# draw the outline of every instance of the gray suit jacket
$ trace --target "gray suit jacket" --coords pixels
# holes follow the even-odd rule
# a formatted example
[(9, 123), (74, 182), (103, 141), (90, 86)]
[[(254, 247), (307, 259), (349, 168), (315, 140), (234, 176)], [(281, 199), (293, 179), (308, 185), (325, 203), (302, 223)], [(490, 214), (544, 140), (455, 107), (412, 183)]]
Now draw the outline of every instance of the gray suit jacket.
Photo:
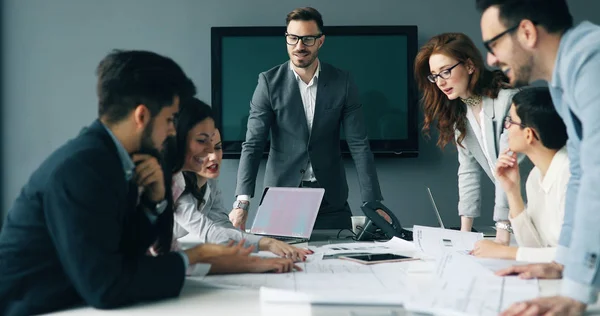
[(349, 73), (322, 62), (321, 71), (318, 78), (314, 120), (311, 132), (309, 132), (301, 96), (296, 79), (289, 65), (289, 61), (258, 75), (258, 83), (251, 101), (246, 138), (243, 144), (237, 179), (236, 195), (245, 194), (254, 195), (256, 177), (263, 150), (270, 132), (270, 147), (264, 181), (264, 186), (298, 187), (310, 159), (316, 179), (325, 190), (324, 199), (334, 207), (342, 207), (348, 196), (348, 189), (340, 147), (340, 128), (343, 126), (348, 144), (356, 167), (363, 201), (382, 200), (372, 152), (370, 148), (357, 87), (350, 78)]
[[(491, 181), (495, 182), (493, 174), (495, 171), (490, 168), (481, 146), (470, 124), (467, 123), (466, 135), (462, 143), (463, 147), (457, 145), (459, 165), (458, 173), (459, 201), (458, 209), (461, 216), (479, 217), (481, 213), (481, 171), (485, 173)], [(488, 144), (488, 154), (494, 166), (499, 155), (508, 147), (503, 121), (509, 110), (512, 103), (512, 96), (519, 90), (501, 90), (496, 100), (487, 97), (483, 97), (484, 125), (486, 129), (483, 136)], [(495, 198), (494, 221), (508, 220), (508, 203), (504, 191), (499, 183), (495, 183)], [(521, 168), (521, 173), (527, 172), (532, 168)], [(523, 161), (524, 155), (519, 155), (519, 163)]]

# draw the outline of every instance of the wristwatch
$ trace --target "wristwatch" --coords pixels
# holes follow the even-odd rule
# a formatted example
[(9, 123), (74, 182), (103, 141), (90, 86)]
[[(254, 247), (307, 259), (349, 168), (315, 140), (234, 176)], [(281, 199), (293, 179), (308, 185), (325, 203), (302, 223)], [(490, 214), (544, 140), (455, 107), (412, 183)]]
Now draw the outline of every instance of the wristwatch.
[(499, 229), (505, 230), (509, 232), (511, 234), (513, 234), (513, 230), (511, 224), (509, 223), (500, 222), (496, 222), (495, 225), (496, 228)]
[(248, 211), (249, 207), (249, 201), (241, 200), (235, 200), (233, 204), (233, 208), (235, 209), (239, 208), (245, 211)]
[(142, 198), (140, 202), (151, 214), (156, 216), (160, 215), (164, 212), (167, 207), (168, 203), (166, 199), (163, 200), (158, 202), (153, 202), (149, 200)]

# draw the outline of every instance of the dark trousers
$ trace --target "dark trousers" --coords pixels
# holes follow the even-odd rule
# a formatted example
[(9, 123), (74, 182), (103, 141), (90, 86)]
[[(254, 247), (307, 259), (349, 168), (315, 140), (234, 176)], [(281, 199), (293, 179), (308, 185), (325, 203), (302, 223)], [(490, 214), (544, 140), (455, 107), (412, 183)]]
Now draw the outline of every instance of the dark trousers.
[[(313, 229), (342, 229), (346, 228), (351, 229), (351, 218), (352, 214), (348, 203), (346, 201), (341, 208), (333, 206), (323, 199), (320, 206), (318, 215)], [(313, 182), (307, 181), (302, 181), (299, 187), (316, 188), (320, 188), (318, 181)]]

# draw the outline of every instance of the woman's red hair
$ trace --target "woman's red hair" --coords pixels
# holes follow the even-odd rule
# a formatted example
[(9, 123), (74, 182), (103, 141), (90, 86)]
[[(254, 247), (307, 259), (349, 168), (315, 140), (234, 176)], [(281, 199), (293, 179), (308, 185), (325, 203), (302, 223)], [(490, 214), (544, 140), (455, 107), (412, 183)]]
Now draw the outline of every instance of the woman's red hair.
[[(474, 70), (469, 80), (468, 89), (473, 94), (496, 98), (501, 89), (507, 87), (508, 79), (504, 73), (498, 70), (492, 71), (485, 68), (484, 62), (481, 54), (469, 37), (461, 33), (445, 33), (432, 37), (419, 51), (415, 60), (415, 76), (418, 87), (422, 94), (421, 102), (424, 110), (424, 117), (423, 132), (428, 138), (431, 127), (433, 121), (440, 134), (436, 144), (442, 149), (449, 143), (461, 145), (466, 135), (466, 108), (460, 99), (449, 100), (443, 92), (435, 84), (428, 81), (427, 76), (431, 73), (429, 65), (429, 57), (434, 54), (441, 54), (454, 59), (466, 65), (473, 65)], [(455, 139), (456, 130), (459, 132), (459, 137)]]

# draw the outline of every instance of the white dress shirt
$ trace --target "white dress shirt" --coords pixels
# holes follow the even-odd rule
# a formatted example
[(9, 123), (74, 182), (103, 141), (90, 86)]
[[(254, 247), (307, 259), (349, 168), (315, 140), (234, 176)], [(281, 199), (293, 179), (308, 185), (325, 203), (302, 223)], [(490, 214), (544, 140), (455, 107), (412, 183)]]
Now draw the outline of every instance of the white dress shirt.
[(526, 191), (528, 203), (525, 210), (514, 218), (510, 218), (516, 240), (519, 246), (517, 253), (516, 260), (534, 262), (549, 262), (554, 261), (564, 215), (567, 186), (570, 177), (569, 164), (566, 147), (562, 147), (554, 156), (544, 177), (542, 177), (540, 171), (537, 167), (533, 168), (528, 177), (526, 185)]
[[(293, 68), (293, 65), (290, 61), (290, 69), (293, 73), (298, 83), (299, 88), (306, 117), (308, 127), (309, 135), (311, 131), (314, 119), (315, 107), (317, 91), (318, 82), (318, 78), (321, 68), (320, 62), (317, 60), (318, 65), (314, 75), (308, 84), (303, 81)], [(309, 161), (302, 179), (304, 181), (316, 181), (311, 163)]]

